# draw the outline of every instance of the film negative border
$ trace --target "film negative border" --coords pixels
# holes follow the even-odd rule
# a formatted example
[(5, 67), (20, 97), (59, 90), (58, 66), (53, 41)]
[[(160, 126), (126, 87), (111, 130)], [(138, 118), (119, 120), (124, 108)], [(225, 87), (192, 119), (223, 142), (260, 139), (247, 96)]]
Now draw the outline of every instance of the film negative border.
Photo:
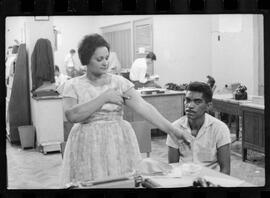
[(175, 14), (173, 13), (182, 14), (227, 13), (254, 13), (268, 11), (270, 10), (270, 4), (267, 4), (268, 0), (1, 0), (0, 5), (2, 8), (2, 13), (7, 16), (18, 15), (72, 15), (101, 14)]

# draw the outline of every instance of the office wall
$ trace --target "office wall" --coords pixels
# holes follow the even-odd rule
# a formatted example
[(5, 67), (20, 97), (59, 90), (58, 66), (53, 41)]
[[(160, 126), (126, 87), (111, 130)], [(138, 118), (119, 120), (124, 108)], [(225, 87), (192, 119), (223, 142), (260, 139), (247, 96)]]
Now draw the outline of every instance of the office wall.
[(211, 17), (206, 15), (198, 17), (197, 15), (190, 16), (184, 15), (145, 15), (143, 16), (123, 16), (103, 17), (96, 20), (97, 24), (103, 27), (135, 20), (152, 17), (153, 19), (153, 44), (154, 52), (157, 56), (157, 60), (155, 63), (154, 70), (160, 77), (159, 82), (162, 86), (169, 82), (180, 83), (185, 83), (194, 80), (201, 80), (205, 81), (206, 77), (211, 71), (211, 32), (210, 34), (211, 26)]
[(18, 40), (20, 43), (24, 43), (25, 41), (24, 24), (26, 20), (30, 18), (31, 17), (7, 17), (6, 19), (5, 36), (5, 52), (6, 52), (8, 47), (11, 46), (15, 45), (14, 39)]
[[(59, 65), (61, 70), (64, 72), (63, 62), (65, 56), (72, 47), (77, 50), (79, 41), (87, 34), (94, 33), (101, 33), (101, 27), (122, 23), (149, 17), (153, 17), (153, 45), (157, 58), (154, 70), (160, 77), (159, 83), (163, 85), (169, 82), (180, 83), (186, 83), (190, 81), (197, 80), (205, 81), (208, 74), (212, 75), (217, 81), (218, 88), (222, 87), (226, 84), (238, 81), (246, 85), (249, 93), (254, 93), (259, 89), (255, 89), (258, 74), (257, 70), (259, 62), (256, 49), (258, 44), (256, 33), (254, 30), (256, 20), (250, 15), (242, 15), (241, 31), (235, 32), (219, 32), (219, 19), (217, 16), (205, 15), (141, 15), (134, 16), (130, 15), (122, 16), (64, 16), (50, 17), (54, 25), (60, 32), (60, 44), (55, 52), (55, 64)], [(6, 25), (6, 47), (14, 44), (14, 39), (24, 42), (24, 23), (28, 20), (33, 20), (33, 17), (8, 17)], [(78, 66), (81, 66), (77, 52), (74, 58)], [(220, 41), (216, 40), (218, 35), (220, 36)]]
[[(142, 16), (75, 16), (57, 16), (52, 18), (53, 23), (60, 32), (60, 41), (59, 47), (57, 51), (55, 51), (55, 64), (57, 64), (62, 72), (65, 73), (64, 62), (64, 58), (69, 51), (69, 50), (73, 48), (77, 51), (79, 43), (83, 37), (88, 34), (95, 33), (102, 33), (100, 28), (106, 26), (125, 22), (144, 17)], [(74, 58), (77, 68), (81, 65), (78, 55), (78, 53), (76, 53)]]
[(88, 34), (95, 33), (99, 31), (93, 18), (88, 16), (55, 16), (57, 17), (52, 17), (52, 21), (54, 26), (56, 27), (60, 34), (58, 41), (59, 41), (58, 49), (55, 52), (55, 64), (57, 64), (60, 68), (60, 70), (64, 73), (66, 73), (64, 65), (64, 59), (70, 49), (75, 49), (76, 51), (74, 58), (75, 64), (78, 69), (81, 65), (77, 52), (79, 43), (84, 36)]
[(191, 15), (182, 15), (174, 16), (176, 15), (162, 16), (161, 15), (153, 17), (154, 35), (154, 51), (157, 55), (157, 60), (155, 64), (155, 71), (160, 77), (159, 83), (163, 85), (169, 82), (178, 83), (187, 83), (195, 80), (206, 81), (206, 75), (210, 74), (211, 70), (211, 38), (210, 34), (211, 24), (211, 20), (210, 16), (204, 15), (205, 16)]
[[(241, 22), (240, 29), (235, 27), (235, 31), (228, 28), (227, 32), (225, 27), (221, 33), (219, 23), (219, 17), (213, 17), (212, 36), (212, 74), (216, 81), (218, 88), (221, 88), (228, 84), (235, 82), (239, 82), (247, 86), (249, 94), (254, 94), (254, 83), (257, 79), (257, 74), (254, 75), (254, 67), (258, 68), (258, 64), (255, 59), (255, 54), (259, 52), (254, 52), (254, 39), (259, 39), (254, 37), (253, 24), (253, 19), (252, 15), (242, 15), (238, 21), (236, 22), (232, 20), (230, 26), (232, 27), (234, 22), (235, 23)], [(218, 34), (220, 37), (220, 41), (218, 41)]]

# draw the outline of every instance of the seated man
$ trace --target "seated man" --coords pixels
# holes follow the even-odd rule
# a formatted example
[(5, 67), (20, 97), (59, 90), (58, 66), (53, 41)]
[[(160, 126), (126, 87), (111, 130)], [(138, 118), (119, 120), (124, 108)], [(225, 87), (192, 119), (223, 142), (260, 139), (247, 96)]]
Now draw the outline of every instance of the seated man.
[(186, 115), (175, 121), (174, 125), (187, 133), (191, 133), (194, 138), (189, 146), (184, 143), (178, 147), (168, 135), (166, 143), (168, 146), (168, 157), (169, 163), (178, 163), (176, 162), (185, 163), (190, 162), (199, 163), (207, 167), (214, 169), (226, 174), (230, 175), (230, 145), (231, 141), (230, 136), (230, 132), (226, 124), (206, 113), (212, 101), (212, 90), (208, 84), (201, 82), (191, 82), (187, 88), (184, 105)]

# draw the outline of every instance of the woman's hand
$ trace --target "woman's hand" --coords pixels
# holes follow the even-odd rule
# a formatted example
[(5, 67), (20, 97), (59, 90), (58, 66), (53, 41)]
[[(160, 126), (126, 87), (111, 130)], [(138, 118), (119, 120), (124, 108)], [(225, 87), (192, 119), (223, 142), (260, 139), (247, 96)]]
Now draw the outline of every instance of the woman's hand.
[(102, 94), (102, 98), (106, 99), (105, 100), (105, 103), (112, 103), (118, 105), (122, 105), (124, 102), (123, 98), (121, 94), (118, 90), (114, 89), (109, 89)]
[[(192, 135), (183, 131), (182, 131), (176, 127), (173, 127), (173, 134), (177, 140), (178, 141), (177, 144), (182, 143), (180, 142), (184, 142), (189, 145), (190, 145), (192, 141), (195, 138)], [(172, 138), (172, 135), (171, 136)]]

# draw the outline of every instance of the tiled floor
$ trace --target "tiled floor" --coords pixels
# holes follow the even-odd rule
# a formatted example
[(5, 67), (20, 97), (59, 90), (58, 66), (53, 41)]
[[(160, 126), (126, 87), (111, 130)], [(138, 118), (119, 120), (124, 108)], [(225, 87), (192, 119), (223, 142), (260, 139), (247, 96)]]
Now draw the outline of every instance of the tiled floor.
[[(48, 188), (58, 188), (59, 172), (62, 159), (60, 153), (53, 153), (45, 155), (33, 149), (22, 150), (20, 146), (12, 145), (7, 140), (7, 151), (8, 173), (8, 189), (29, 189), (37, 188), (41, 189)], [(248, 154), (249, 161), (243, 162), (240, 154), (241, 152), (241, 142), (235, 142), (232, 144), (231, 167), (231, 175), (259, 186), (263, 186), (265, 181), (264, 166), (264, 155), (249, 151)], [(167, 162), (167, 148), (165, 144), (166, 136), (161, 136), (159, 137), (152, 137), (152, 151), (149, 157), (162, 161)], [(147, 154), (142, 154), (144, 158)]]

